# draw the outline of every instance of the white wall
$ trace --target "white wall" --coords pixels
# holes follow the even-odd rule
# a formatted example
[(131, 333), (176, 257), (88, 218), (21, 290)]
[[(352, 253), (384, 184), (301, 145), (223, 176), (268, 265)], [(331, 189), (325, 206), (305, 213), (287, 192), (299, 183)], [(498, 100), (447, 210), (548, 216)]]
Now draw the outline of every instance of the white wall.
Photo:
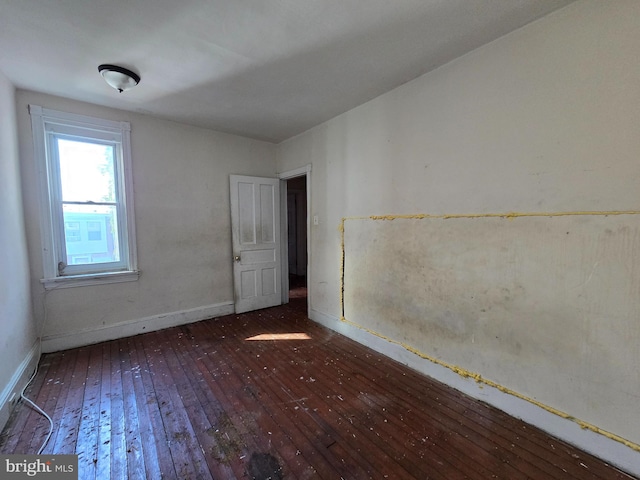
[(37, 330), (32, 312), (29, 279), (29, 264), (27, 253), (20, 183), (17, 130), (16, 125), (14, 88), (0, 72), (0, 263), (2, 274), (0, 278), (0, 324), (2, 333), (0, 337), (0, 429), (4, 426), (9, 414), (9, 400), (12, 394), (19, 393), (37, 360)]
[[(278, 171), (285, 171), (312, 163), (312, 215), (318, 215), (320, 225), (311, 227), (312, 260), (311, 309), (316, 318), (340, 330), (341, 218), (348, 217), (426, 213), (431, 215), (639, 210), (640, 153), (640, 62), (636, 61), (640, 45), (640, 2), (585, 0), (575, 3), (282, 144), (278, 148)], [(381, 296), (379, 306), (365, 311), (354, 290), (345, 284), (345, 317), (382, 334), (392, 342), (404, 343), (437, 360), (473, 372), (540, 403), (555, 408), (640, 447), (640, 416), (636, 405), (640, 396), (640, 348), (639, 232), (637, 215), (607, 218), (615, 232), (627, 229), (608, 244), (602, 233), (610, 227), (587, 216), (553, 217), (572, 229), (579, 222), (585, 257), (578, 256), (575, 279), (596, 278), (603, 289), (592, 289), (587, 303), (571, 298), (535, 297), (536, 290), (512, 292), (520, 306), (528, 305), (530, 323), (511, 329), (520, 319), (505, 298), (491, 297), (494, 314), (468, 308), (465, 291), (482, 291), (484, 279), (442, 282), (428, 275), (431, 267), (461, 275), (459, 259), (437, 234), (417, 234), (396, 219), (383, 239), (390, 242), (386, 249), (377, 246), (375, 259), (357, 251), (356, 235), (371, 235), (371, 220), (347, 220), (344, 225), (348, 242), (345, 259), (352, 286)], [(490, 221), (469, 218), (459, 221), (467, 249), (478, 249), (474, 260), (483, 261), (483, 241), (516, 255), (562, 260), (566, 243), (529, 242), (525, 245), (501, 244)], [(552, 217), (521, 217), (524, 232), (550, 228)], [(620, 275), (598, 262), (598, 243), (630, 275)], [(405, 298), (393, 316), (385, 314), (385, 298)], [(392, 262), (423, 265), (427, 271), (397, 269), (387, 277)], [(532, 273), (521, 264), (514, 263), (514, 278)], [(429, 263), (428, 249), (438, 252), (438, 264)], [(549, 280), (540, 272), (536, 279), (540, 288)], [(621, 300), (615, 311), (607, 310), (617, 299)], [(413, 242), (404, 254), (398, 247)], [(352, 329), (345, 331), (355, 337), (364, 338)], [(385, 259), (387, 271), (375, 264)], [(367, 268), (354, 268), (355, 259)]]
[[(17, 91), (17, 109), (28, 239), (35, 313), (39, 320), (46, 319), (44, 330), (44, 349), (53, 350), (103, 340), (232, 312), (233, 293), (229, 201), (229, 174), (275, 175), (275, 145), (131, 113), (109, 109), (27, 91)], [(40, 281), (43, 275), (39, 226), (39, 205), (28, 104), (96, 117), (131, 122), (131, 135), (138, 260), (141, 276), (137, 282), (44, 291)]]

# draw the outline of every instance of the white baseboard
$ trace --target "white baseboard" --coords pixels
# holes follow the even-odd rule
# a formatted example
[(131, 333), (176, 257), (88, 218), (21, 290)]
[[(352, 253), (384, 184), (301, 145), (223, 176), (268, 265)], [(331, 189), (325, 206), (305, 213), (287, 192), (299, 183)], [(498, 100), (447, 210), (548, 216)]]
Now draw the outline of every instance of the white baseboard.
[(120, 323), (96, 329), (79, 331), (57, 335), (45, 336), (42, 342), (42, 351), (46, 353), (64, 350), (92, 344), (131, 336), (139, 334), (190, 323), (214, 317), (234, 314), (234, 305), (231, 301), (192, 309), (152, 316)]
[(591, 430), (582, 428), (577, 421), (570, 420), (550, 412), (533, 403), (504, 392), (495, 387), (477, 382), (473, 379), (464, 377), (443, 366), (415, 354), (398, 344), (390, 342), (367, 331), (345, 322), (334, 316), (311, 309), (310, 318), (320, 324), (350, 338), (415, 370), (450, 386), (472, 397), (485, 402), (513, 416), (531, 424), (566, 442), (571, 444), (635, 476), (640, 476), (640, 453), (622, 443)]
[[(34, 372), (39, 360), (40, 348), (40, 341), (38, 338), (32, 347), (18, 367), (12, 376), (9, 382), (0, 394), (0, 431), (4, 428), (14, 407), (18, 400), (23, 389)], [(10, 401), (14, 393), (16, 402), (12, 405)]]

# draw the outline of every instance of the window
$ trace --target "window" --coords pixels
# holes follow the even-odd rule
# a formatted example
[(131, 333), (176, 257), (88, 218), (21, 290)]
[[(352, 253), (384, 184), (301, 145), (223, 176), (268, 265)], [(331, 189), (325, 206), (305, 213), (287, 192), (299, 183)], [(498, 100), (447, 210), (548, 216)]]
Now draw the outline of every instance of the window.
[(67, 243), (72, 242), (79, 242), (81, 238), (80, 237), (80, 224), (77, 222), (65, 222), (65, 237)]
[[(87, 223), (88, 240), (93, 241), (98, 241), (102, 240), (102, 226), (100, 222), (91, 221)], [(111, 257), (114, 258), (113, 252)]]
[(130, 157), (130, 128), (128, 123), (110, 121), (61, 112), (30, 105), (36, 159), (39, 164), (41, 197), (43, 215), (41, 222), (45, 288), (125, 281), (137, 279)]

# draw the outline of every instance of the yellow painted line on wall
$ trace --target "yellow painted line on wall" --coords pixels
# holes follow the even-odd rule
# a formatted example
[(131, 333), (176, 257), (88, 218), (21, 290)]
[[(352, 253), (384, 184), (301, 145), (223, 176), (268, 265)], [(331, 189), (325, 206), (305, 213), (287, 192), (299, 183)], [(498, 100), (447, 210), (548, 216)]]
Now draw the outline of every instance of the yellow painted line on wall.
[(398, 219), (445, 219), (500, 218), (511, 219), (524, 217), (593, 216), (640, 215), (640, 211), (634, 210), (626, 211), (582, 211), (560, 212), (522, 212), (432, 215), (428, 214), (382, 215), (347, 217), (342, 218), (339, 227), (341, 239), (340, 287), (341, 321), (389, 342), (402, 347), (421, 358), (448, 369), (464, 378), (472, 378), (477, 382), (493, 387), (500, 391), (531, 403), (547, 411), (560, 417), (574, 422), (584, 429), (592, 431), (624, 445), (640, 453), (640, 445), (598, 427), (538, 401), (483, 377), (479, 374), (445, 362), (422, 352), (406, 343), (400, 342), (345, 318), (344, 297), (345, 249), (345, 224), (347, 220), (357, 220), (392, 221)]

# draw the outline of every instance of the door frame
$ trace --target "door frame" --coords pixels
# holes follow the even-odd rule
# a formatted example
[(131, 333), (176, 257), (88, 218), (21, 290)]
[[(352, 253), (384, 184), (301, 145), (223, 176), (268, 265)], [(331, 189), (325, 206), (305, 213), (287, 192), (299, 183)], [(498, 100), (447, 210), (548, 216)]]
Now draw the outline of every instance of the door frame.
[(305, 166), (283, 172), (277, 174), (277, 178), (280, 179), (280, 194), (281, 220), (280, 224), (281, 232), (281, 267), (283, 272), (281, 276), (282, 296), (282, 303), (289, 303), (288, 242), (283, 239), (287, 239), (287, 184), (286, 180), (297, 177), (306, 176), (306, 195), (307, 199), (306, 212), (306, 226), (307, 236), (306, 240), (307, 258), (307, 315), (310, 315), (312, 301), (311, 280), (312, 276), (311, 263), (311, 200), (311, 173), (312, 169), (311, 164)]

